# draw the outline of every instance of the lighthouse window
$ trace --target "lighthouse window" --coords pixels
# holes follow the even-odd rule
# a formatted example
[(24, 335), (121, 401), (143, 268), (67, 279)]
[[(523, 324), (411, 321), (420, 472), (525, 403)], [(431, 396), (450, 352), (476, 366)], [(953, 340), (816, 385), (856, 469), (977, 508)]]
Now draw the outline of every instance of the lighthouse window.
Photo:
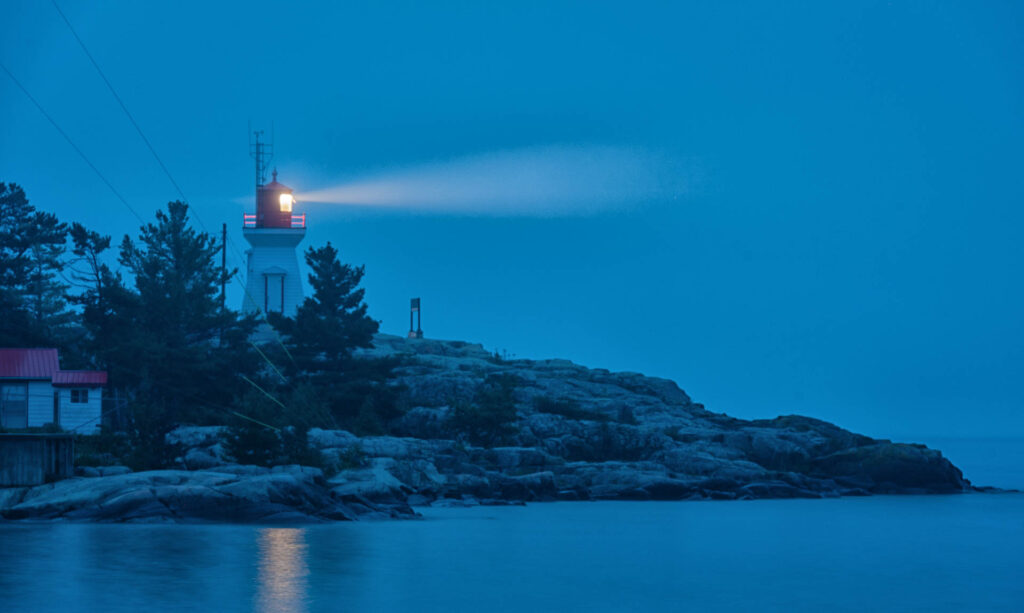
[(280, 195), (279, 201), (280, 203), (280, 210), (283, 212), (291, 212), (293, 203), (293, 195), (285, 193)]

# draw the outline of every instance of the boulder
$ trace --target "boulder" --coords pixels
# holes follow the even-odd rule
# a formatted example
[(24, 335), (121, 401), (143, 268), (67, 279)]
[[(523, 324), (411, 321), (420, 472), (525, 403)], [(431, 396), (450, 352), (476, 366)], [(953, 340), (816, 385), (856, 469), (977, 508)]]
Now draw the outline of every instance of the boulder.
[(228, 429), (223, 426), (180, 426), (169, 432), (165, 437), (165, 441), (171, 445), (179, 445), (185, 449), (197, 447), (203, 447), (212, 445), (222, 440)]
[(373, 502), (393, 503), (404, 501), (406, 496), (414, 490), (394, 476), (390, 471), (395, 465), (395, 460), (391, 458), (374, 458), (367, 468), (343, 470), (329, 480), (332, 495), (342, 500), (353, 499), (362, 499)]
[(222, 463), (220, 460), (207, 450), (200, 448), (190, 448), (187, 452), (180, 460), (181, 466), (187, 470), (202, 470), (211, 468)]
[(360, 438), (344, 430), (326, 430), (318, 428), (311, 428), (307, 434), (307, 439), (310, 445), (317, 449), (340, 448), (347, 448), (355, 446), (360, 443)]

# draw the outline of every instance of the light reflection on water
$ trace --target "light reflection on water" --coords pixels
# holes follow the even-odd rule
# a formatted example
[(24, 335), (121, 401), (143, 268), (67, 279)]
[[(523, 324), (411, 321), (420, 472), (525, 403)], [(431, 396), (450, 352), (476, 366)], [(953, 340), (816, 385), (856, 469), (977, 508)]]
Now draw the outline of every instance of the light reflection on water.
[(29, 524), (0, 522), (0, 611), (204, 612), (437, 611), (588, 611), (770, 611), (961, 610), (1024, 611), (1024, 584), (1018, 579), (1024, 564), (1024, 494), (984, 496), (903, 496), (815, 500), (653, 503), (635, 502), (556, 503), (504, 508), (425, 509), (423, 521), (363, 522), (302, 526)]
[(301, 528), (261, 528), (258, 534), (259, 547), (257, 611), (269, 613), (303, 613), (308, 610), (308, 579), (309, 571), (306, 559), (308, 549), (305, 538), (305, 530)]

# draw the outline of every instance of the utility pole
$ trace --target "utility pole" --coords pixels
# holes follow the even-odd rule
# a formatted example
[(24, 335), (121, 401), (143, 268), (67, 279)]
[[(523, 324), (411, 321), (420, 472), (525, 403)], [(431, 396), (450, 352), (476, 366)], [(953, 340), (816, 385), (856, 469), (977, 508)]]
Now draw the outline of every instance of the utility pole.
[(226, 222), (222, 224), (222, 246), (221, 250), (222, 260), (221, 299), (221, 308), (224, 312), (226, 304), (226, 282), (227, 278), (226, 271), (226, 243), (227, 235)]

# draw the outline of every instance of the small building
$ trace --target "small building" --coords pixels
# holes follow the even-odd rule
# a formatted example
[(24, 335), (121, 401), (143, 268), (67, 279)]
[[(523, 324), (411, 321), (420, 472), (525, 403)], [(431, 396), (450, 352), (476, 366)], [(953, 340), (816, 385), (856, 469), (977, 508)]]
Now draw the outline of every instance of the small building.
[(0, 427), (7, 431), (54, 424), (66, 430), (81, 433), (94, 433), (100, 426), (102, 414), (102, 392), (107, 382), (106, 371), (60, 370), (57, 349), (45, 348), (0, 348)]

